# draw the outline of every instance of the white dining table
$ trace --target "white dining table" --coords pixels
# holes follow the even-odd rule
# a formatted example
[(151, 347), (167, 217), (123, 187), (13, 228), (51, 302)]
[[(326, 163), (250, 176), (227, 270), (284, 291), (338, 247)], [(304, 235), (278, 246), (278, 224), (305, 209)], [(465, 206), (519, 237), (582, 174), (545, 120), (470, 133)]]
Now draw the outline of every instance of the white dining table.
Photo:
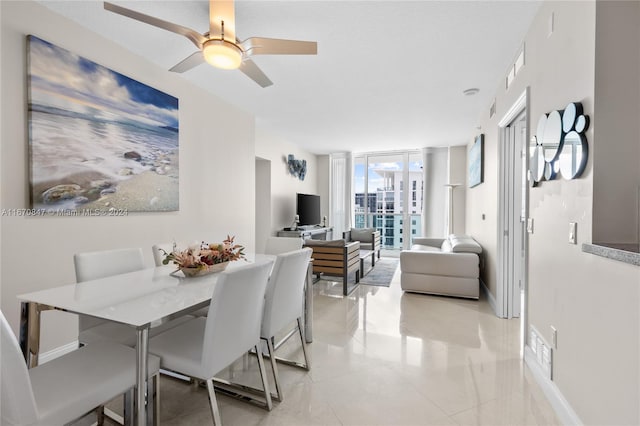
[[(146, 391), (149, 329), (209, 305), (220, 273), (215, 273), (198, 277), (186, 278), (180, 272), (172, 273), (176, 266), (161, 266), (80, 283), (75, 283), (24, 294), (17, 296), (21, 304), (20, 344), (29, 369), (37, 364), (40, 336), (40, 315), (43, 310), (58, 310), (124, 324), (133, 328), (137, 331), (136, 352), (137, 356), (136, 375), (136, 425), (146, 425)], [(229, 263), (227, 270), (232, 270), (256, 261), (274, 261), (275, 255), (247, 255), (247, 261), (242, 260)]]

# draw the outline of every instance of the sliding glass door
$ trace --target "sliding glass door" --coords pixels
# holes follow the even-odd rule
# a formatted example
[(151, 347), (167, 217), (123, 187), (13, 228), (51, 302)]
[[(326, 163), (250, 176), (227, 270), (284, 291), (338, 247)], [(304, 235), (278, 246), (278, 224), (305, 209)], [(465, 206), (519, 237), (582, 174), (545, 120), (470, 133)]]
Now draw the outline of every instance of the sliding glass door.
[(381, 232), (383, 248), (400, 250), (409, 246), (412, 237), (420, 233), (423, 193), (423, 182), (422, 157), (419, 151), (406, 152), (381, 153), (363, 154), (354, 156), (354, 223), (356, 228), (375, 227)]

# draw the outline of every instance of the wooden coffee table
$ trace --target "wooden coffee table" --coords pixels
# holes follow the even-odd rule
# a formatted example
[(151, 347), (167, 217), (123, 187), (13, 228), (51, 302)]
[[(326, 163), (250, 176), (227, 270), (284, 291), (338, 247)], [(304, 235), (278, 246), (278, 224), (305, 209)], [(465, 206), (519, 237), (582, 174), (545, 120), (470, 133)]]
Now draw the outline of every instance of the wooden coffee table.
[[(360, 278), (363, 278), (366, 273), (368, 273), (374, 268), (375, 264), (375, 251), (371, 250), (360, 250), (359, 259), (360, 257)], [(364, 260), (370, 256), (371, 258), (371, 268), (369, 268), (365, 273), (364, 264)]]

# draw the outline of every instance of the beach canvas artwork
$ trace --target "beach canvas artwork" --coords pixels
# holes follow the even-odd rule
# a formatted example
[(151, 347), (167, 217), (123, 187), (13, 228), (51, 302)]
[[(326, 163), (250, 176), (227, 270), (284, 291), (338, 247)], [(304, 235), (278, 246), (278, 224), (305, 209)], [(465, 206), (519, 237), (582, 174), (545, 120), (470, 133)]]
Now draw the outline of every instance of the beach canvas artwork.
[(178, 99), (36, 37), (31, 34), (28, 38), (28, 91), (31, 203), (32, 209), (50, 212), (89, 212), (97, 215), (101, 214), (179, 210), (179, 138)]

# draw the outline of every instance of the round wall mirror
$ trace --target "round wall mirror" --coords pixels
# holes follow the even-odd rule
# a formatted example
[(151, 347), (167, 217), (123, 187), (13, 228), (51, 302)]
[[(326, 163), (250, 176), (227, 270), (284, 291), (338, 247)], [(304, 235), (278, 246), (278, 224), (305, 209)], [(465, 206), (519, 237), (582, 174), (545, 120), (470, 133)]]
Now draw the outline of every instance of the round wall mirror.
[(588, 116), (587, 116), (582, 115), (577, 118), (576, 122), (575, 129), (578, 133), (584, 133), (587, 129), (589, 125), (589, 121)]
[(589, 126), (589, 117), (585, 115), (581, 102), (573, 102), (568, 104), (564, 110), (556, 111), (541, 115), (538, 121), (536, 129), (536, 135), (532, 137), (529, 146), (529, 178), (533, 186), (544, 180), (550, 181), (556, 179), (561, 173), (564, 179), (573, 179), (579, 177), (583, 172), (586, 166), (588, 155), (588, 146), (585, 133)]
[(587, 159), (587, 147), (586, 138), (581, 134), (575, 131), (572, 131), (565, 135), (562, 149), (558, 160), (562, 176), (566, 179), (573, 179), (581, 175), (586, 165)]
[(537, 145), (534, 149), (533, 153), (530, 159), (530, 167), (531, 177), (534, 182), (540, 182), (544, 179), (545, 166), (545, 162), (543, 148), (541, 145)]
[(557, 163), (558, 162), (555, 161), (551, 162), (545, 162), (544, 169), (544, 179), (548, 181), (553, 180), (556, 178), (558, 169)]
[(544, 135), (542, 140), (542, 144), (544, 147), (544, 157), (547, 162), (551, 162), (557, 158), (559, 154), (559, 150), (562, 139), (562, 119), (559, 111), (553, 111), (548, 116), (544, 128)]
[(541, 144), (543, 140), (544, 134), (545, 125), (547, 120), (547, 115), (543, 113), (539, 120), (536, 129), (536, 134), (537, 142)]
[(574, 130), (574, 125), (576, 122), (577, 117), (582, 116), (583, 112), (582, 103), (569, 103), (565, 109), (562, 115), (563, 132), (567, 133)]
[(575, 121), (576, 115), (576, 107), (574, 103), (569, 103), (565, 109), (562, 115), (562, 123), (563, 131), (566, 133), (573, 130), (573, 126)]

